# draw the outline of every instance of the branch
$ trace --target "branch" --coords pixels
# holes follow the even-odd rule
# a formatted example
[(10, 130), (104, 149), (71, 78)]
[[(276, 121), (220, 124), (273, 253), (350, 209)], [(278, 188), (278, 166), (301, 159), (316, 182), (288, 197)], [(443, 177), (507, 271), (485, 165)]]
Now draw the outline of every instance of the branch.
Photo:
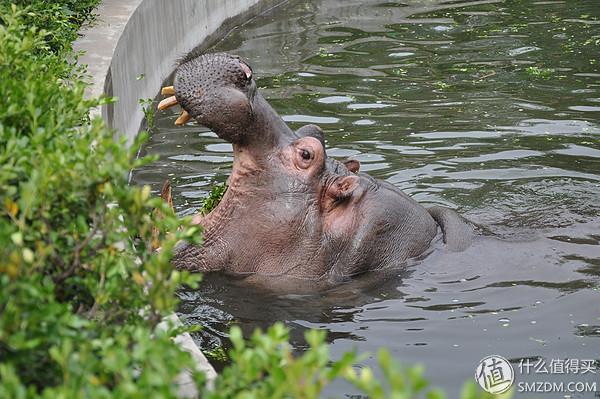
[(90, 242), (96, 234), (98, 230), (99, 226), (99, 219), (95, 213), (93, 219), (93, 223), (92, 228), (90, 232), (83, 241), (76, 246), (74, 252), (75, 252), (74, 259), (68, 269), (58, 276), (54, 278), (55, 283), (59, 283), (62, 282), (72, 275), (80, 265), (80, 256), (81, 252)]

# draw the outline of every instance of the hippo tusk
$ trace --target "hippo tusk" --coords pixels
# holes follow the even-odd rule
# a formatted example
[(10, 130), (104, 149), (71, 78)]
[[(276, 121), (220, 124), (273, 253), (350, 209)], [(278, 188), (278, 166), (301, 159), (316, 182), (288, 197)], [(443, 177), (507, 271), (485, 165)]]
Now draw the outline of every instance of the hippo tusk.
[(178, 102), (175, 96), (172, 96), (162, 100), (158, 105), (158, 110), (162, 111), (178, 104)]
[(174, 86), (166, 86), (161, 89), (161, 95), (167, 96), (165, 95), (167, 95), (171, 96), (175, 94)]
[(180, 126), (181, 126), (188, 122), (191, 118), (190, 114), (187, 111), (183, 110), (182, 112), (175, 122), (175, 125)]

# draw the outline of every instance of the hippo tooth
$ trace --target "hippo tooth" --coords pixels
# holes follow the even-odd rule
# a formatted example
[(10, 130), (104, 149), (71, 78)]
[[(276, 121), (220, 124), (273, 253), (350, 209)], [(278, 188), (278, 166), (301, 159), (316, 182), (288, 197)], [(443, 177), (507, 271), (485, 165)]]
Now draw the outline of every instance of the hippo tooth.
[(158, 110), (162, 111), (171, 107), (178, 104), (178, 102), (175, 96), (172, 96), (162, 100), (158, 105)]
[(161, 89), (161, 95), (167, 95), (171, 96), (175, 94), (174, 86), (166, 86)]
[(249, 66), (244, 63), (245, 62), (240, 62), (241, 69), (243, 70), (245, 74), (247, 79), (250, 79), (252, 76), (252, 71)]
[(180, 126), (181, 126), (188, 122), (191, 118), (190, 114), (187, 111), (183, 110), (182, 112), (175, 122), (175, 125)]

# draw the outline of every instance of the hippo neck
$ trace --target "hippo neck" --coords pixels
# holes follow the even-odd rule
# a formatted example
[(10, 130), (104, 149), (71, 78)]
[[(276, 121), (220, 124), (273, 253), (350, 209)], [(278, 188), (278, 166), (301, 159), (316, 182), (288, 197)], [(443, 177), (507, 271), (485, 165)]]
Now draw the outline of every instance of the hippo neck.
[(228, 180), (228, 188), (220, 202), (210, 213), (203, 217), (201, 223), (204, 228), (205, 241), (214, 235), (221, 235), (231, 222), (235, 223), (234, 213), (239, 212), (245, 212), (245, 209), (252, 206), (253, 202), (268, 195), (270, 188), (269, 183), (272, 179), (267, 164), (267, 157), (251, 147), (233, 144), (234, 161), (231, 175)]
[(220, 237), (228, 236), (227, 232), (238, 227), (235, 222), (248, 213), (248, 209), (259, 208), (261, 199), (272, 197), (273, 167), (269, 165), (270, 159), (279, 148), (287, 145), (297, 138), (296, 134), (289, 128), (283, 120), (258, 92), (253, 99), (254, 120), (248, 127), (242, 143), (233, 143), (233, 149), (234, 161), (231, 175), (228, 181), (228, 188), (220, 202), (209, 214), (201, 218), (200, 222), (204, 229), (203, 237), (204, 241), (203, 252), (207, 258), (208, 264), (225, 262), (229, 257), (230, 246), (224, 244)]

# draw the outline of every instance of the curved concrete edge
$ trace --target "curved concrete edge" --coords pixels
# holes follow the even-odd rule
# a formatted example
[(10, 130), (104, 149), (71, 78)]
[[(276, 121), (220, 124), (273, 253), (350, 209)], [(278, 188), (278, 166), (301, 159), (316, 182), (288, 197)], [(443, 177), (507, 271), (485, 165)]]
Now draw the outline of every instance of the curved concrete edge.
[[(125, 135), (129, 147), (140, 129), (144, 116), (140, 100), (155, 97), (163, 81), (172, 73), (177, 59), (198, 47), (206, 48), (235, 26), (286, 0), (179, 0), (175, 2), (156, 0), (104, 0), (96, 10), (97, 17), (93, 24), (80, 29), (80, 37), (74, 44), (74, 50), (82, 53), (78, 60), (79, 64), (86, 65), (89, 85), (86, 94), (90, 99), (105, 96), (118, 98), (116, 102), (91, 111), (92, 116), (101, 115), (107, 125), (115, 130), (118, 136)], [(198, 370), (205, 373), (208, 389), (212, 387), (217, 374), (195, 343), (188, 332), (177, 336), (174, 340), (184, 350), (190, 353), (195, 361)], [(189, 370), (180, 373), (177, 381), (180, 397), (198, 397), (198, 392)], [(181, 320), (174, 314), (165, 319), (160, 328), (181, 325)]]
[(87, 94), (91, 97), (108, 96), (117, 98), (117, 102), (102, 106), (100, 113), (108, 126), (116, 130), (117, 134), (126, 136), (128, 145), (132, 143), (139, 130), (145, 116), (139, 99), (154, 99), (162, 82), (172, 73), (177, 59), (199, 46), (207, 47), (234, 27), (267, 9), (283, 2), (282, 0), (178, 0), (174, 2), (161, 0), (104, 0), (96, 11), (97, 17), (94, 23), (81, 29), (81, 36), (74, 44), (75, 51), (83, 51), (78, 63), (87, 65), (90, 78)]
[[(193, 339), (188, 332), (180, 334), (174, 338), (175, 343), (182, 349), (190, 354), (196, 365), (196, 370), (204, 373), (206, 380), (206, 387), (211, 390), (214, 386), (214, 381), (217, 377), (217, 373), (200, 350)], [(196, 398), (200, 395), (192, 376), (191, 370), (184, 370), (178, 376), (176, 383), (178, 386), (178, 396), (184, 398)], [(166, 329), (170, 327), (179, 327), (184, 325), (176, 314), (172, 314), (164, 319), (158, 326), (159, 329)]]

